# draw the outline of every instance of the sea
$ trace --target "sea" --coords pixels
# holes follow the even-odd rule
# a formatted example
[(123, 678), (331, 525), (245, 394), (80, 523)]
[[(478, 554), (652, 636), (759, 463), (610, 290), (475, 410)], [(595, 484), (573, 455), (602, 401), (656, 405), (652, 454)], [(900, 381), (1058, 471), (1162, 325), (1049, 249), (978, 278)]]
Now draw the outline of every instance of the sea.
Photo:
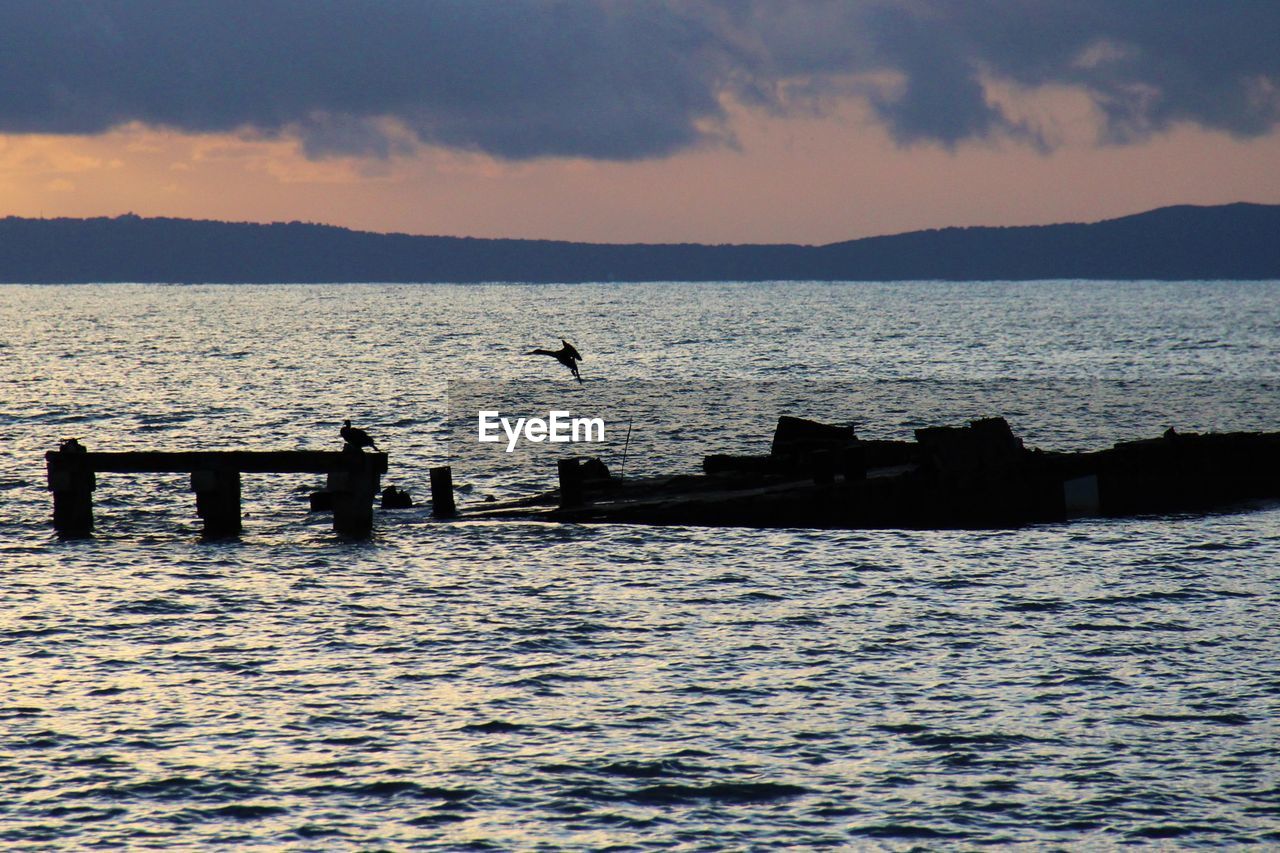
[[(544, 454), (514, 467), (474, 453), (467, 406), (491, 393), (516, 415), (526, 386), (587, 414), (608, 395), (611, 443), (597, 454), (619, 475), (694, 473), (706, 452), (765, 453), (778, 414), (852, 424), (865, 437), (909, 439), (913, 428), (1002, 414), (1028, 446), (1080, 450), (1177, 431), (1280, 430), (1280, 282), (1032, 282), (168, 286), (160, 285), (0, 286), (0, 846), (23, 850), (608, 850), (1277, 848), (1280, 835), (1280, 504), (1232, 507), (1220, 513), (1098, 519), (997, 530), (719, 529), (432, 519), (428, 469), (451, 464), (462, 509), (555, 485), (555, 460)], [(410, 491), (416, 507), (376, 511), (373, 537), (347, 540), (306, 499), (322, 483), (307, 475), (245, 475), (241, 537), (204, 541), (187, 474), (99, 475), (93, 538), (60, 540), (53, 530), (43, 454), (73, 436), (90, 450), (339, 450), (342, 418), (367, 430), (390, 459), (385, 482)], [(581, 350), (583, 383), (531, 348), (558, 348), (564, 338)]]

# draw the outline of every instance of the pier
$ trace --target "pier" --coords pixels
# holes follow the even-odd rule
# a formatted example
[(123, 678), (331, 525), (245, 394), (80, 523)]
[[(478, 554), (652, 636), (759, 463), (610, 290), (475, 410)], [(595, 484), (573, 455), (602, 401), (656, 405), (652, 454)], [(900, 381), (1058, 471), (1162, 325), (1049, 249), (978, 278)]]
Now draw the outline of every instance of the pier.
[(327, 490), (333, 494), (333, 524), (335, 532), (352, 537), (367, 537), (372, 532), (374, 496), (379, 492), (381, 476), (387, 472), (386, 453), (365, 453), (352, 449), (340, 451), (296, 451), (88, 452), (72, 439), (59, 450), (46, 453), (49, 490), (53, 492), (55, 529), (65, 537), (89, 536), (94, 529), (93, 496), (99, 474), (188, 473), (206, 538), (237, 536), (241, 530), (241, 478), (243, 474), (327, 474)]
[[(627, 479), (613, 476), (600, 459), (575, 457), (558, 460), (558, 488), (519, 498), (458, 507), (449, 466), (430, 469), (432, 516), (439, 520), (540, 520), (548, 522), (857, 529), (878, 528), (1002, 528), (1087, 518), (1230, 510), (1261, 502), (1280, 502), (1280, 432), (1182, 434), (1171, 428), (1158, 438), (1123, 442), (1102, 450), (1059, 452), (1026, 448), (1002, 417), (984, 418), (964, 425), (915, 429), (915, 440), (860, 440), (851, 428), (781, 416), (768, 455), (705, 455), (701, 472)], [(327, 474), (326, 487), (312, 495), (312, 510), (332, 510), (334, 531), (349, 537), (368, 537), (372, 531), (374, 502), (388, 467), (385, 452), (365, 453), (350, 443), (343, 451), (87, 452), (74, 438), (46, 455), (55, 529), (64, 537), (88, 536), (94, 529), (93, 493), (100, 473), (188, 473), (206, 538), (233, 537), (241, 532), (241, 479), (244, 474)], [(393, 488), (383, 495), (383, 508), (413, 506), (408, 494)]]

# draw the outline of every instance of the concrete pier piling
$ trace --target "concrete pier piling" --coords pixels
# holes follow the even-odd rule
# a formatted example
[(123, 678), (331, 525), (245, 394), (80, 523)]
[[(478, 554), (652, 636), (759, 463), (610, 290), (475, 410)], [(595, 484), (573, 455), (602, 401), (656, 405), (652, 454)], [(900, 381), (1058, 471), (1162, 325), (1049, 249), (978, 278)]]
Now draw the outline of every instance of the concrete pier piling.
[(69, 465), (60, 469), (48, 468), (48, 487), (53, 493), (55, 530), (63, 537), (71, 538), (90, 536), (94, 526), (92, 495), (96, 487), (96, 475), (90, 470)]
[(333, 499), (334, 530), (342, 535), (363, 539), (371, 534), (373, 525), (373, 503), (380, 490), (380, 474), (373, 465), (367, 464), (376, 454), (351, 453), (344, 451), (343, 455), (349, 459), (349, 465), (343, 470), (330, 472), (328, 480)]
[(203, 520), (205, 538), (222, 538), (238, 536), (242, 529), (241, 510), (241, 480), (239, 471), (222, 469), (204, 469), (191, 472), (191, 486), (196, 495), (197, 514)]

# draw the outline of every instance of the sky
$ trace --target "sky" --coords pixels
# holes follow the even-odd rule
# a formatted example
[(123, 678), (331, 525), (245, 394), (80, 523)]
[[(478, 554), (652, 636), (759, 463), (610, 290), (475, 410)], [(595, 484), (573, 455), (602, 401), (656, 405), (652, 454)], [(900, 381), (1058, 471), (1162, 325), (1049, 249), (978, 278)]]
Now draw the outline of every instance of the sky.
[(529, 0), (313, 0), (0, 0), (0, 215), (47, 217), (133, 214), (266, 222), (301, 220), (369, 230), (462, 236), (548, 238), (598, 242), (820, 243), (948, 225), (1011, 225), (1106, 219), (1169, 204), (1280, 203), (1280, 3), (1275, 0), (772, 0), (533, 2)]

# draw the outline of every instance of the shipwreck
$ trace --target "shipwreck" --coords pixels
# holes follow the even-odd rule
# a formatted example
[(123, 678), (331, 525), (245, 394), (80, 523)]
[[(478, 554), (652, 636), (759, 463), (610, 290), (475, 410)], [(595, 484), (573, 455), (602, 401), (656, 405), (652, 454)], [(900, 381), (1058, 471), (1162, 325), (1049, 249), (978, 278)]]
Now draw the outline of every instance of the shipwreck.
[(1180, 433), (1171, 428), (1161, 436), (1088, 452), (1059, 452), (1027, 448), (1002, 417), (974, 420), (963, 426), (916, 429), (913, 440), (860, 440), (852, 428), (785, 416), (779, 418), (768, 455), (706, 455), (700, 473), (629, 479), (614, 477), (598, 459), (571, 458), (559, 461), (559, 487), (520, 499), (455, 508), (448, 477), (433, 475), (439, 516), (466, 519), (522, 519), (555, 522), (758, 527), (859, 528), (1002, 528), (1091, 517), (1115, 517), (1234, 510), (1280, 500), (1280, 432)]

